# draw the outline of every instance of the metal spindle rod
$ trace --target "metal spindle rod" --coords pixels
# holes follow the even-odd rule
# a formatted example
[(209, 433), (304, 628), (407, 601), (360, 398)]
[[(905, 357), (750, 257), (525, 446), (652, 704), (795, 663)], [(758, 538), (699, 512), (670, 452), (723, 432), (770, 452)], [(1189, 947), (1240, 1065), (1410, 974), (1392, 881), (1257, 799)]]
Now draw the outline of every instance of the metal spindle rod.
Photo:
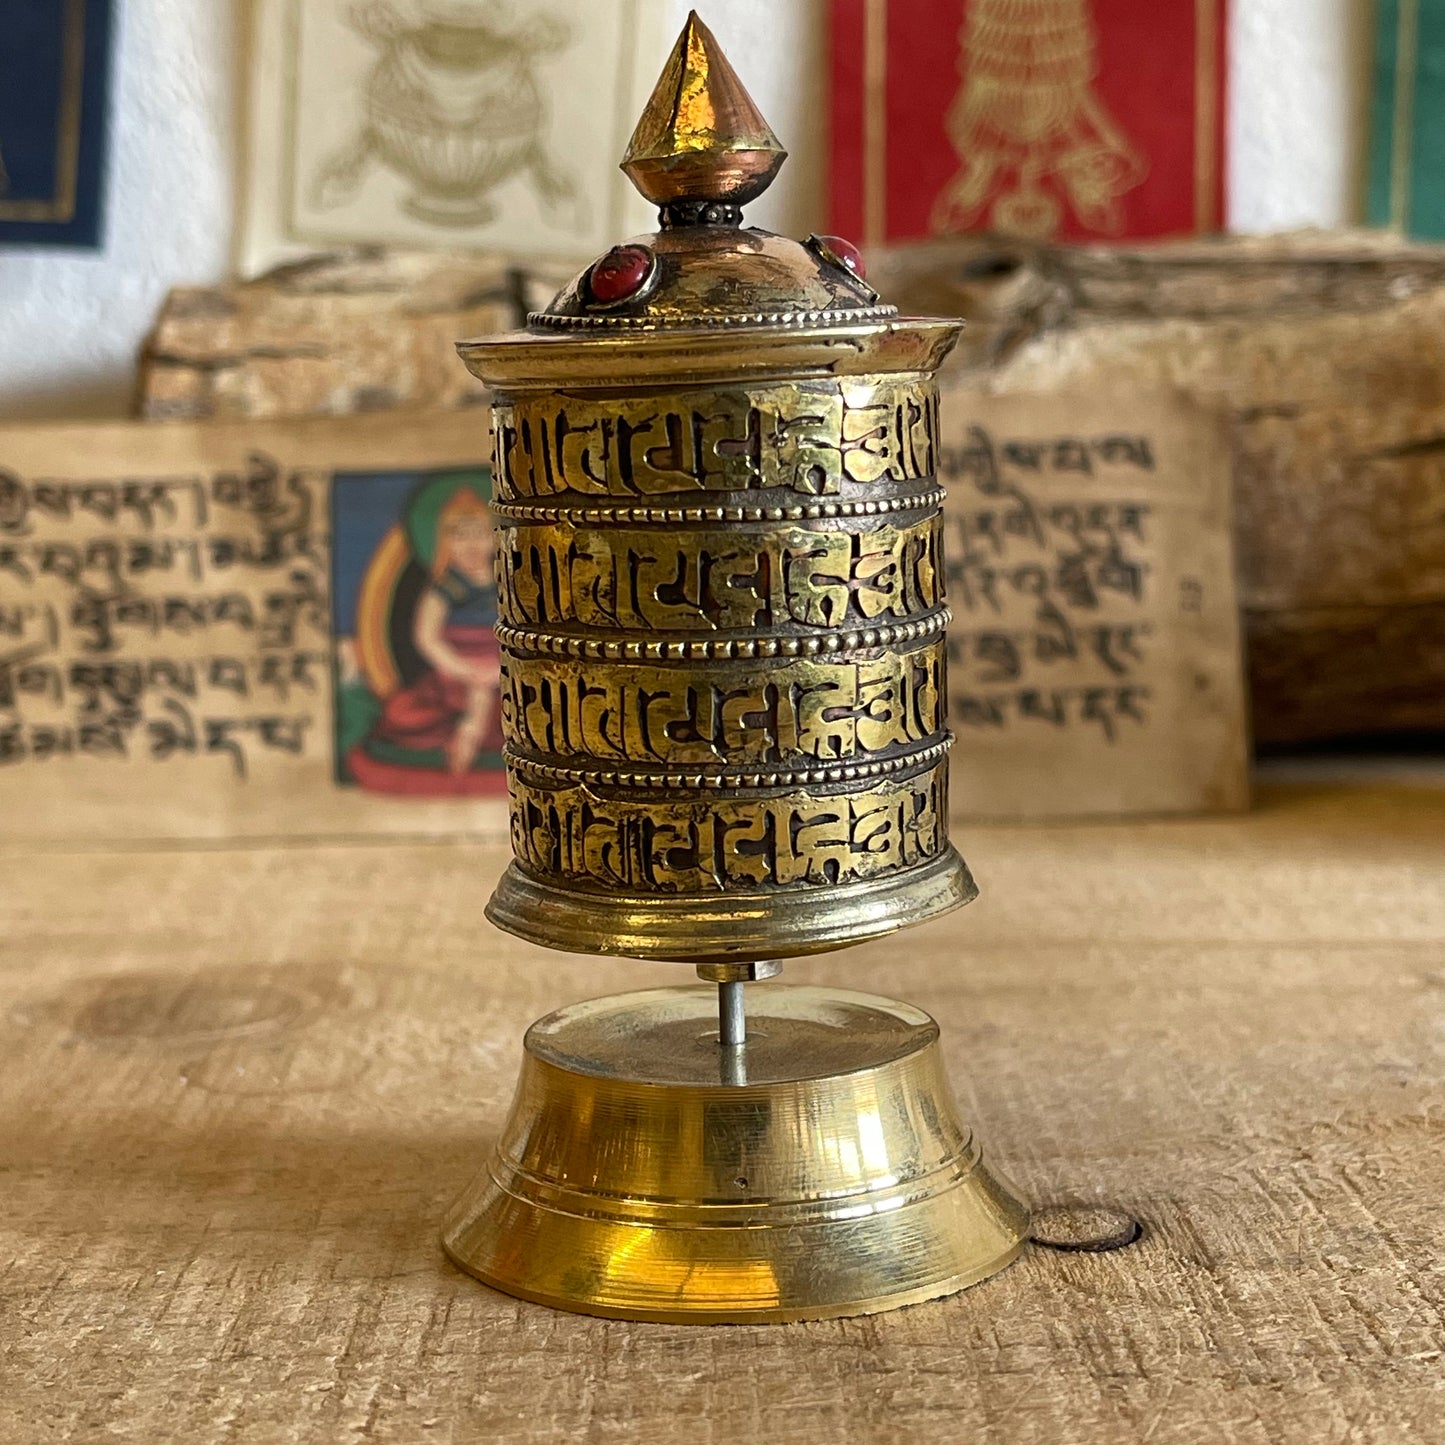
[(747, 982), (772, 978), (781, 971), (781, 963), (776, 960), (756, 960), (744, 962), (717, 960), (700, 962), (695, 966), (699, 977), (717, 986), (718, 1043), (725, 1050), (723, 1067), (729, 1082), (745, 1082), (746, 1065), (743, 1049), (747, 1039), (747, 1028), (744, 990)]
[(719, 1041), (722, 1046), (741, 1046), (746, 1042), (745, 981), (739, 980), (718, 983)]

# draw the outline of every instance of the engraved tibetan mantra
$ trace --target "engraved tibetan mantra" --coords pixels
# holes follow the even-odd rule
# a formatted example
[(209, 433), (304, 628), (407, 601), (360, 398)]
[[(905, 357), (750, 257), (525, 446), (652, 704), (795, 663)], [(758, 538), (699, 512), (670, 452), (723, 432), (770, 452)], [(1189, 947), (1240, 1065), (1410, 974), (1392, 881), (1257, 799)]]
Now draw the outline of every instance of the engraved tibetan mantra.
[[(771, 518), (778, 509), (764, 509), (747, 531), (712, 529), (713, 515), (685, 514), (659, 519), (652, 527), (579, 525), (560, 519), (541, 526), (509, 522), (515, 513), (504, 507), (495, 509), (503, 523), (500, 538), (500, 615), (504, 624), (518, 629), (566, 623), (596, 629), (616, 641), (619, 630), (652, 633), (767, 628), (794, 622), (819, 629), (916, 619), (941, 603), (937, 558), (941, 520), (936, 512), (903, 525), (889, 523), (862, 531), (816, 531)], [(816, 635), (810, 646), (788, 637), (761, 655), (819, 651)]]
[[(495, 432), (504, 726), (507, 731), (516, 860), (536, 876), (633, 892), (680, 895), (868, 881), (937, 857), (945, 845), (946, 787), (939, 492), (933, 480), (938, 392), (929, 376), (699, 389), (678, 395), (541, 395), (498, 404)], [(824, 500), (775, 505), (777, 488)]]
[(650, 497), (680, 493), (782, 488), (812, 496), (837, 494), (843, 481), (909, 480), (933, 476), (938, 425), (938, 393), (925, 377), (804, 385), (789, 383), (686, 392), (670, 396), (590, 398), (546, 395), (495, 408), (494, 449), (498, 478), (509, 498), (550, 497), (566, 493), (595, 497)]
[[(712, 663), (701, 672), (669, 665), (536, 657), (518, 648), (508, 660), (504, 709), (514, 757), (528, 762), (606, 760), (607, 770), (586, 773), (599, 782), (625, 763), (640, 775), (670, 768), (696, 770), (702, 784), (716, 786), (740, 770), (759, 775), (801, 770), (819, 782), (826, 767), (841, 760), (861, 759), (881, 771), (906, 764), (911, 753), (889, 754), (940, 740), (942, 733), (943, 640), (936, 636), (909, 651), (877, 648), (864, 657), (790, 657), (762, 664), (755, 654)], [(802, 642), (789, 638), (795, 653)]]

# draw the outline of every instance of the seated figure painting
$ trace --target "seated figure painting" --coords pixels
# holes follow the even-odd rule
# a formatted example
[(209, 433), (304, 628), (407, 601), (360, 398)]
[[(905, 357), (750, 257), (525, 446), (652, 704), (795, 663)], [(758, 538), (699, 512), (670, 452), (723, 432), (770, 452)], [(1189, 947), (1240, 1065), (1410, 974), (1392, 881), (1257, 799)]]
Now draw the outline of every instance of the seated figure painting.
[(495, 533), (488, 505), (488, 475), (481, 468), (420, 474), (378, 473), (337, 475), (333, 487), (334, 622), (337, 641), (337, 781), (377, 792), (424, 797), (498, 795), (505, 790), (501, 756), (500, 653), (494, 636), (498, 597), (494, 569)]

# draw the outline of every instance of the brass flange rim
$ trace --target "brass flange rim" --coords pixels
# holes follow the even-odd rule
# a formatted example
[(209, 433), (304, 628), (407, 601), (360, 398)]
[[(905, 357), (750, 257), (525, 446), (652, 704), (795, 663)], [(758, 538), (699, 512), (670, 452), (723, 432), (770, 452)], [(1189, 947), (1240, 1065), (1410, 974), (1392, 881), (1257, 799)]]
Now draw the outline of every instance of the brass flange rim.
[(949, 1298), (998, 1275), (1016, 1261), (1028, 1243), (1023, 1238), (996, 1257), (949, 1278), (912, 1289), (865, 1300), (812, 1306), (765, 1307), (744, 1311), (726, 1309), (683, 1311), (626, 1306), (615, 1306), (535, 1289), (471, 1264), (443, 1240), (443, 1250), (454, 1265), (487, 1286), (528, 1303), (599, 1318), (659, 1324), (703, 1325), (797, 1323), (874, 1315)]
[(959, 852), (950, 844), (933, 859), (890, 876), (826, 889), (779, 889), (768, 892), (720, 894), (716, 896), (603, 894), (562, 887), (536, 877), (514, 861), (507, 869), (485, 908), (486, 917), (498, 927), (529, 942), (557, 950), (693, 964), (744, 958), (805, 956), (880, 937), (963, 906), (977, 897), (978, 889)]

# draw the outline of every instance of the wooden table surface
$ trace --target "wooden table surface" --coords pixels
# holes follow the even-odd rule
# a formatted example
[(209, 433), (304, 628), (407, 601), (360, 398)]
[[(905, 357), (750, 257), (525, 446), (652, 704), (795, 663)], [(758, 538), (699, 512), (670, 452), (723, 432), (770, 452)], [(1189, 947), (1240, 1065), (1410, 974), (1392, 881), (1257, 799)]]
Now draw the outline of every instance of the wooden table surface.
[(1032, 1249), (1006, 1274), (955, 1299), (872, 1318), (787, 1326), (693, 1328), (604, 1322), (510, 1301), (450, 1268), (436, 1244), (439, 1217), (501, 1123), (526, 1023), (565, 1000), (684, 976), (662, 967), (551, 956), (499, 936), (480, 917), (502, 850), (457, 843), (0, 855), (0, 1441), (13, 1442), (567, 1441), (587, 1445), (772, 1442), (1440, 1442), (1445, 1432), (1445, 787), (1383, 784), (1269, 786), (1248, 819), (1035, 829), (971, 828), (961, 840), (985, 891), (978, 905), (913, 933), (790, 969), (791, 976), (895, 993), (936, 1014), (965, 1109), (1029, 1199), (1104, 1203), (1144, 1222), (1141, 1243), (1095, 1256)]

